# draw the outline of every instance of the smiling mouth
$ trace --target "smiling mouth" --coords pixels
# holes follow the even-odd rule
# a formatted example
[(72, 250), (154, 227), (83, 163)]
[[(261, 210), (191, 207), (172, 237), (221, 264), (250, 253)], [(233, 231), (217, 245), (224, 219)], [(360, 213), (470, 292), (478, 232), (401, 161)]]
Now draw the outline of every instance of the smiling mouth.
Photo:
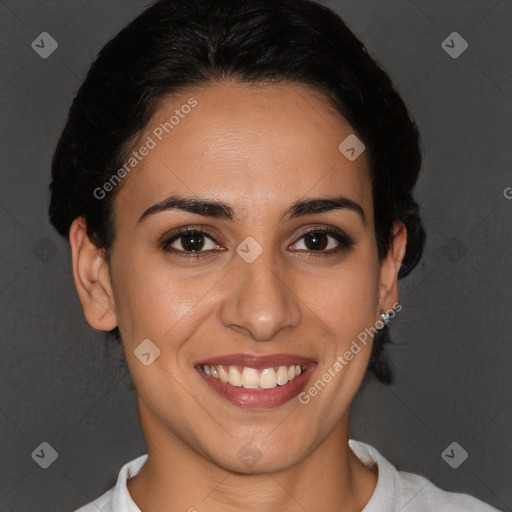
[(258, 410), (266, 410), (281, 406), (292, 400), (301, 392), (316, 369), (317, 363), (314, 359), (300, 355), (288, 354), (263, 354), (240, 353), (236, 354), (227, 354), (196, 361), (194, 367), (204, 381), (213, 391), (239, 408)]
[(266, 390), (275, 388), (278, 386), (284, 386), (306, 371), (307, 364), (298, 365), (300, 364), (285, 365), (260, 369), (246, 367), (227, 365), (212, 365), (204, 364), (199, 366), (199, 369), (207, 375), (219, 380), (220, 382), (229, 384), (234, 387), (240, 387), (253, 390)]

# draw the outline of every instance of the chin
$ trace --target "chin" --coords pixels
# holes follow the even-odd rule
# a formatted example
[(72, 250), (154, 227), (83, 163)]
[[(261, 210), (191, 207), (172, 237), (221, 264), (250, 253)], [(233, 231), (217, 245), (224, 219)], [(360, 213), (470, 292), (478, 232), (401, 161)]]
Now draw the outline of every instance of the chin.
[(298, 442), (295, 446), (274, 440), (271, 442), (263, 436), (260, 441), (230, 440), (231, 448), (221, 453), (212, 453), (210, 449), (207, 457), (211, 462), (220, 467), (233, 473), (246, 474), (264, 474), (273, 473), (285, 470), (299, 463), (307, 454), (304, 450), (305, 445), (304, 442)]

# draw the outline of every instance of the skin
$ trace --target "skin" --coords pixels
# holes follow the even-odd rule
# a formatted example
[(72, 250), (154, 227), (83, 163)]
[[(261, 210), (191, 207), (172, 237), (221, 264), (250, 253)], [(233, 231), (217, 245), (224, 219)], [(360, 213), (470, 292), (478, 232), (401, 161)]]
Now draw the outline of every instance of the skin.
[[(406, 247), (405, 225), (396, 221), (388, 254), (379, 262), (374, 230), (372, 197), (365, 153), (351, 162), (337, 148), (353, 130), (319, 93), (296, 84), (250, 86), (226, 81), (170, 97), (161, 103), (141, 141), (193, 96), (199, 104), (146, 156), (122, 184), (114, 203), (116, 232), (110, 270), (101, 251), (88, 239), (83, 218), (75, 219), (70, 231), (74, 280), (89, 325), (104, 332), (119, 325), (129, 367), (137, 389), (137, 401), (149, 459), (139, 474), (128, 481), (128, 491), (142, 512), (196, 511), (361, 511), (374, 493), (378, 469), (365, 467), (349, 448), (348, 410), (367, 368), (372, 343), (368, 343), (307, 406), (294, 399), (277, 408), (252, 410), (239, 408), (209, 389), (193, 365), (198, 360), (239, 352), (262, 354), (288, 353), (309, 356), (319, 363), (308, 384), (317, 380), (367, 327), (374, 326), (381, 311), (388, 311), (398, 301), (397, 276)], [(173, 194), (213, 199), (229, 203), (238, 217), (234, 222), (176, 210), (162, 212), (137, 223), (144, 210)], [(158, 247), (158, 241), (183, 226), (208, 229), (216, 241), (205, 240), (204, 259), (179, 257)], [(312, 214), (283, 222), (278, 217), (295, 201), (306, 198), (333, 198), (343, 194), (363, 207), (366, 220), (347, 208)], [(330, 226), (340, 228), (354, 240), (354, 246), (326, 256), (339, 243), (328, 234), (329, 246), (314, 253), (298, 235), (307, 227), (324, 228)], [(134, 355), (134, 349), (148, 337), (162, 352), (150, 366), (144, 366)], [(264, 250), (250, 265), (236, 253), (236, 246), (251, 235)], [(236, 455), (249, 442), (259, 451), (260, 461), (248, 468)], [(171, 246), (183, 252), (182, 237)]]

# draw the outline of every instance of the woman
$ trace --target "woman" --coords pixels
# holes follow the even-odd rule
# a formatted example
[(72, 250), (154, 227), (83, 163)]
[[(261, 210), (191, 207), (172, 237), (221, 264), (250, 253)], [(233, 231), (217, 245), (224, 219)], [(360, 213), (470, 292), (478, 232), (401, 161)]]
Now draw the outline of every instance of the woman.
[(336, 14), (308, 0), (165, 0), (155, 3), (105, 46), (90, 70), (73, 103), (53, 160), (50, 215), (54, 227), (70, 241), (75, 284), (88, 322), (95, 329), (109, 332), (121, 341), (136, 388), (139, 413), (148, 453), (122, 467), (115, 487), (79, 511), (295, 511), (496, 510), (473, 497), (442, 490), (418, 475), (397, 471), (375, 448), (349, 438), (349, 404), (371, 372), (384, 383), (392, 380), (383, 349), (388, 337), (387, 323), (399, 310), (397, 280), (410, 272), (420, 259), (425, 236), (412, 191), (422, 162), (417, 128), (388, 78)]

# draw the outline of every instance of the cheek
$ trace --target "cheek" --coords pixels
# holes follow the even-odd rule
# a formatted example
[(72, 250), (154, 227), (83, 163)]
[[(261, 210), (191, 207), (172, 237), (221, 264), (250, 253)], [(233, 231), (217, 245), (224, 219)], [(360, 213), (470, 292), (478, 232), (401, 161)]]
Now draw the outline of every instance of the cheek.
[[(164, 339), (172, 332), (182, 331), (193, 322), (197, 315), (214, 295), (208, 293), (224, 273), (197, 271), (192, 266), (181, 269), (164, 259), (159, 259), (144, 257), (125, 258), (117, 268), (117, 279), (115, 279), (116, 310), (119, 322), (124, 328), (130, 338), (135, 340), (147, 338)], [(202, 307), (197, 308), (200, 302)]]
[(378, 259), (369, 248), (361, 248), (352, 253), (340, 264), (315, 278), (303, 278), (303, 290), (299, 295), (307, 298), (306, 302), (308, 306), (323, 323), (335, 334), (337, 343), (344, 343), (351, 340), (367, 327), (374, 324), (377, 319), (376, 313), (378, 308)]

